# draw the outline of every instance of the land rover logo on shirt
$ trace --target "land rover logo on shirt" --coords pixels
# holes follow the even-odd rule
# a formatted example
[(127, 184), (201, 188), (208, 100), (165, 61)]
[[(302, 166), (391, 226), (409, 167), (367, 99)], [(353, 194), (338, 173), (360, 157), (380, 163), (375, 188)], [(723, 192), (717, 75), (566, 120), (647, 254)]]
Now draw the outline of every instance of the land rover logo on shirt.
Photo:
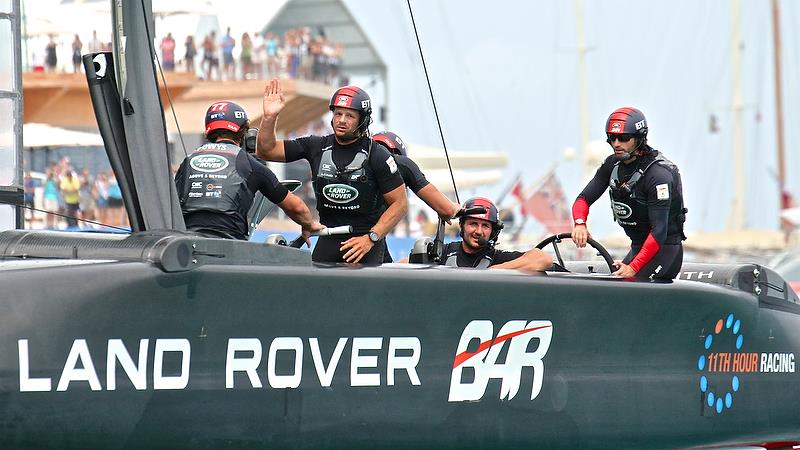
[(198, 155), (191, 158), (190, 162), (190, 166), (195, 170), (203, 172), (218, 172), (226, 168), (229, 164), (227, 159), (218, 155), (205, 155)]
[(624, 203), (618, 202), (612, 202), (612, 208), (614, 216), (619, 219), (624, 219), (628, 218), (632, 215), (632, 211), (631, 207)]
[(341, 204), (350, 202), (354, 200), (358, 197), (358, 190), (350, 186), (342, 184), (329, 184), (324, 187), (322, 191), (324, 197), (328, 200), (332, 202)]

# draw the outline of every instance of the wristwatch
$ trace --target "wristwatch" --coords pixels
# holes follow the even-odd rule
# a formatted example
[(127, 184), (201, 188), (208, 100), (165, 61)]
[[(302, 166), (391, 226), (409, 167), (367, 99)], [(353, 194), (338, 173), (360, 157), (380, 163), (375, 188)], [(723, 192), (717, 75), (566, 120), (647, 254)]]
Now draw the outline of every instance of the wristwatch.
[(371, 242), (376, 243), (380, 241), (380, 237), (377, 232), (371, 231), (368, 234), (368, 236)]
[(585, 220), (583, 219), (575, 219), (574, 222), (575, 225), (585, 225)]

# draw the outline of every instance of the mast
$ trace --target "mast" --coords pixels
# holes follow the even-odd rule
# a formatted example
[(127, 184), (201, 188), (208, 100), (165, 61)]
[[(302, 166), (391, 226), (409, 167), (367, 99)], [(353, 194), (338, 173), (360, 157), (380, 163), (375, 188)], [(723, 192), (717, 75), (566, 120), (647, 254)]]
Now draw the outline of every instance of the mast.
[(784, 136), (783, 115), (782, 74), (782, 54), (780, 24), (780, 14), (778, 0), (771, 0), (774, 53), (774, 70), (775, 92), (776, 124), (777, 158), (778, 193), (779, 195), (779, 224), (780, 222), (780, 212), (784, 206), (783, 195), (785, 188)]
[(741, 62), (740, 13), (740, 0), (733, 0), (731, 4), (731, 34), (733, 103), (734, 117), (734, 199), (728, 226), (731, 230), (740, 230), (744, 228), (745, 221), (744, 214), (745, 188), (744, 183), (744, 153), (742, 133), (742, 122), (743, 103), (741, 89)]
[(114, 22), (114, 65), (117, 77), (122, 126), (127, 146), (125, 152), (130, 162), (131, 175), (129, 190), (134, 191), (138, 206), (137, 211), (128, 211), (129, 215), (133, 214), (140, 215), (142, 219), (140, 226), (132, 226), (132, 232), (157, 229), (185, 229), (175, 185), (172, 178), (165, 123), (154, 63), (153, 20), (151, 0), (132, 1), (112, 0), (112, 18)]

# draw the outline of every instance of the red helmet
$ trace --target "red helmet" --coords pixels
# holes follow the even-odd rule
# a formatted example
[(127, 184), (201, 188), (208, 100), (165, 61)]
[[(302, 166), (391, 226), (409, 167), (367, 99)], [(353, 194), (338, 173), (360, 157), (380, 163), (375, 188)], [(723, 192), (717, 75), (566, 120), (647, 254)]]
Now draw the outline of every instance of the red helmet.
[(334, 93), (329, 103), (329, 110), (333, 111), (336, 108), (345, 108), (358, 111), (361, 115), (361, 119), (359, 124), (355, 131), (359, 135), (365, 134), (368, 127), (372, 121), (371, 116), (372, 113), (371, 100), (368, 94), (364, 90), (352, 85), (339, 88)]
[(235, 103), (228, 101), (221, 101), (213, 104), (208, 108), (205, 118), (205, 134), (207, 137), (209, 133), (215, 130), (227, 130), (235, 133), (239, 132), (242, 127), (248, 124), (248, 116), (242, 107)]
[(491, 246), (495, 245), (500, 232), (504, 226), (503, 222), (499, 219), (499, 211), (492, 201), (484, 197), (474, 197), (465, 201), (461, 208), (468, 209), (476, 207), (483, 207), (487, 210), (482, 214), (471, 214), (466, 216), (462, 216), (459, 220), (462, 236), (463, 238), (463, 223), (466, 218), (470, 217), (489, 221), (492, 225), (492, 231), (488, 241)]
[[(642, 148), (646, 143), (646, 138), (648, 131), (648, 127), (646, 119), (644, 115), (640, 110), (630, 107), (624, 107), (616, 110), (607, 118), (606, 129), (607, 136), (622, 134), (626, 134), (634, 136), (637, 140), (637, 149)], [(611, 143), (610, 138), (607, 142)]]
[(379, 142), (388, 148), (392, 153), (403, 156), (407, 156), (407, 149), (402, 139), (394, 133), (389, 131), (382, 131), (372, 136), (373, 140)]

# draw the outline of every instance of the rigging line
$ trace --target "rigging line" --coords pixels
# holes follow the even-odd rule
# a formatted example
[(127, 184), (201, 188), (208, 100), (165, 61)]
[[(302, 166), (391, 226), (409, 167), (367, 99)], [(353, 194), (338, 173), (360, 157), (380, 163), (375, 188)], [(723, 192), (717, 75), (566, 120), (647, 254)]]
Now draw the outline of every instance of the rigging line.
[(441, 125), (429, 76), (416, 25), (411, 5), (410, 0), (407, 0), (407, 3), (420, 55), (434, 111), (439, 131), (445, 154), (448, 167), (453, 185), (456, 200), (460, 205), (460, 201), (452, 168)]
[[(144, 0), (141, 0), (144, 19), (144, 24), (148, 39), (148, 44), (151, 53), (154, 57), (163, 83), (173, 117), (184, 154), (187, 158), (188, 155), (174, 108), (174, 104), (163, 71), (161, 63), (153, 43), (155, 37), (154, 33), (151, 34), (148, 21), (145, 12)], [(169, 155), (167, 155), (169, 160), (170, 160)]]
[[(75, 219), (76, 221), (89, 223), (126, 232), (129, 233), (132, 231), (130, 229), (114, 226), (91, 220), (68, 215), (50, 211), (40, 209), (33, 207), (21, 205), (16, 205), (21, 207), (24, 209), (30, 210), (60, 217), (67, 219)], [(30, 222), (27, 219), (26, 222)]]

